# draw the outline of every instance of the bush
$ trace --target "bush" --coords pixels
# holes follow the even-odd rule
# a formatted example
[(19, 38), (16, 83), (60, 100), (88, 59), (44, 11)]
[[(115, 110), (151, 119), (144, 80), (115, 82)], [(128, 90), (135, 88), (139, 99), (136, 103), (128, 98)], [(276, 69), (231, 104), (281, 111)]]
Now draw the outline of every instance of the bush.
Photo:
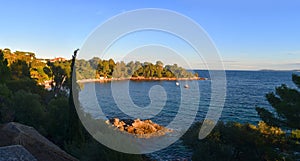
[(63, 146), (65, 140), (67, 136), (67, 132), (69, 120), (69, 107), (68, 98), (61, 96), (62, 97), (55, 98), (50, 101), (47, 107), (47, 125), (48, 137), (55, 143), (60, 146)]
[(12, 108), (11, 107), (11, 103), (12, 91), (5, 85), (7, 84), (0, 84), (0, 122), (4, 123), (7, 122), (13, 121), (14, 117), (14, 112)]
[(191, 127), (188, 131), (182, 138), (185, 144), (193, 149), (193, 160), (238, 160), (245, 160), (243, 161), (252, 160), (286, 160), (293, 159), (293, 155), (295, 142), (288, 140), (288, 137), (283, 133), (281, 129), (275, 127), (271, 127), (266, 124), (262, 121), (258, 126), (247, 124), (242, 124), (230, 122), (225, 124), (221, 122), (219, 122), (214, 129), (206, 138), (202, 140), (198, 140), (198, 133), (202, 123), (197, 123)]
[(43, 134), (45, 134), (45, 128), (44, 130), (45, 124), (45, 108), (40, 102), (40, 97), (39, 95), (30, 93), (23, 90), (20, 90), (16, 92), (12, 98), (12, 108), (15, 112), (15, 117), (14, 121), (22, 123), (34, 127)]

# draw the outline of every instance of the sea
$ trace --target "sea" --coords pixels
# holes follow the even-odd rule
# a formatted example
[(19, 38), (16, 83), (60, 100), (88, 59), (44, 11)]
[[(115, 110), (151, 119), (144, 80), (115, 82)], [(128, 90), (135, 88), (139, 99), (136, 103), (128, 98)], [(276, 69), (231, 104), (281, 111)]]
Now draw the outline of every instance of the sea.
[[(274, 92), (276, 87), (285, 84), (289, 87), (296, 88), (292, 81), (292, 73), (299, 74), (299, 72), (293, 71), (235, 71), (231, 70), (225, 71), (226, 81), (225, 86), (221, 87), (222, 97), (216, 97), (223, 100), (215, 100), (211, 98), (214, 96), (213, 92), (218, 92), (218, 89), (212, 90), (212, 82), (209, 71), (205, 70), (193, 70), (200, 75), (198, 76), (207, 78), (207, 80), (181, 81), (176, 81), (180, 84), (178, 86), (175, 81), (132, 81), (128, 80), (103, 83), (87, 83), (79, 94), (80, 100), (84, 107), (90, 107), (85, 110), (95, 118), (107, 119), (117, 117), (121, 119), (135, 119), (139, 117), (143, 120), (147, 118), (161, 125), (166, 126), (173, 124), (185, 126), (175, 118), (180, 115), (182, 122), (186, 121), (186, 127), (197, 121), (203, 121), (207, 114), (208, 110), (212, 105), (211, 100), (218, 101), (224, 106), (218, 106), (221, 114), (218, 120), (226, 122), (231, 121), (256, 124), (261, 121), (255, 109), (257, 107), (263, 107), (273, 111), (265, 96), (267, 93)], [(145, 155), (154, 160), (191, 160), (192, 151), (184, 145), (180, 139), (173, 144), (164, 149)], [(92, 108), (88, 101), (91, 97), (91, 89), (95, 89), (94, 90), (99, 106)], [(135, 110), (139, 108), (142, 109), (153, 109), (148, 111), (150, 113), (144, 115), (143, 110)], [(100, 107), (103, 114), (99, 114), (99, 109)], [(184, 88), (187, 84), (190, 88)], [(126, 109), (129, 107), (135, 107), (133, 108)]]

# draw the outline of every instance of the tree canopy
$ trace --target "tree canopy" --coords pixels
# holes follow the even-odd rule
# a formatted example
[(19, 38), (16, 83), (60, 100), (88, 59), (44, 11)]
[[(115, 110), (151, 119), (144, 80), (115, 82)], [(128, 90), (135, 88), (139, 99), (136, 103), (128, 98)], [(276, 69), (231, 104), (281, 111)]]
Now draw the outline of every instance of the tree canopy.
[(285, 85), (284, 84), (279, 87), (276, 88), (276, 92), (268, 93), (266, 97), (268, 101), (271, 105), (274, 110), (275, 113), (272, 112), (264, 108), (258, 107), (256, 109), (259, 115), (262, 119), (264, 121), (268, 124), (274, 126), (296, 129), (300, 129), (300, 94), (299, 90), (300, 86), (300, 77), (294, 74), (293, 73), (292, 78), (292, 79), (295, 84), (298, 88), (299, 89), (294, 89), (290, 88)]
[(8, 66), (8, 62), (7, 59), (4, 58), (4, 55), (2, 50), (0, 48), (0, 70), (1, 76), (0, 83), (4, 83), (4, 81), (9, 79), (10, 77), (10, 72), (11, 72)]

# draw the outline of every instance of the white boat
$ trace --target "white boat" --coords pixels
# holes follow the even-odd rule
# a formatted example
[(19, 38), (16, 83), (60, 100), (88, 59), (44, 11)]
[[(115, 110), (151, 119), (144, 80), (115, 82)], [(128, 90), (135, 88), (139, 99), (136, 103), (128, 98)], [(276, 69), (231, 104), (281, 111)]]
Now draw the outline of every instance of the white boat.
[(179, 86), (180, 85), (179, 82), (176, 82), (176, 86)]
[(185, 87), (183, 88), (189, 88), (189, 85), (187, 84), (183, 86)]

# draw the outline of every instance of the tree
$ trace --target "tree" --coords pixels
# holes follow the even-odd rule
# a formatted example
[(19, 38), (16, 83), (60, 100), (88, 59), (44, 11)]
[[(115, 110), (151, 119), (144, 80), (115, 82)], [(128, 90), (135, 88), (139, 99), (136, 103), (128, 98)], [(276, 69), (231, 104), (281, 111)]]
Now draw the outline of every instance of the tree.
[(8, 68), (8, 64), (7, 59), (4, 59), (4, 55), (1, 49), (0, 51), (0, 72), (1, 76), (0, 83), (3, 83), (9, 79), (10, 79), (11, 75), (10, 69)]
[(117, 63), (116, 64), (113, 71), (115, 72), (111, 73), (114, 75), (111, 75), (115, 78), (125, 78), (129, 76), (132, 76), (130, 75), (129, 75), (128, 71), (128, 67), (126, 65), (122, 60), (119, 64), (119, 62)]
[(52, 85), (52, 89), (55, 93), (56, 96), (59, 92), (61, 92), (63, 87), (71, 88), (69, 87), (70, 77), (71, 68), (70, 66), (70, 62), (66, 61), (64, 62), (55, 62), (53, 63), (49, 62), (46, 64), (50, 67), (51, 71), (51, 72), (48, 71), (44, 68), (43, 70), (48, 74), (50, 75), (47, 75), (53, 79)]
[(63, 146), (64, 142), (66, 139), (67, 135), (67, 131), (69, 123), (69, 108), (68, 99), (65, 97), (57, 97), (59, 98), (55, 98), (50, 101), (47, 107), (48, 116), (47, 121), (48, 124), (47, 125), (48, 135), (51, 139), (53, 141), (57, 144), (61, 146)]
[(111, 76), (113, 68), (111, 70), (112, 65), (110, 66), (110, 62), (112, 63), (112, 61), (102, 60), (104, 61), (100, 62), (97, 68), (97, 74), (98, 74), (102, 77), (106, 77), (110, 75)]
[(161, 61), (156, 61), (156, 66), (164, 67), (163, 66), (163, 62)]
[(12, 72), (12, 78), (15, 80), (25, 79), (29, 79), (31, 78), (30, 75), (30, 69), (28, 65), (25, 61), (19, 60), (15, 61), (17, 62), (12, 63), (10, 67)]
[(132, 61), (131, 61), (126, 65), (127, 69), (127, 72), (128, 76), (133, 76), (133, 75), (135, 71), (135, 63)]
[(115, 63), (113, 59), (109, 59), (108, 64), (109, 62), (109, 67), (110, 71), (109, 69), (109, 75), (113, 75), (112, 74), (116, 64)]
[[(72, 81), (69, 82), (70, 83), (69, 106), (69, 120), (67, 132), (67, 136), (66, 141), (70, 144), (77, 144), (78, 147), (85, 143), (84, 130), (83, 126), (77, 114), (76, 109), (74, 102), (73, 94), (74, 94), (76, 99), (78, 97), (77, 93), (79, 92), (75, 91), (72, 90), (77, 88), (73, 87), (75, 88), (71, 87), (73, 86)], [(78, 48), (76, 51), (75, 49), (73, 56), (72, 55), (71, 68), (71, 74), (70, 72), (71, 77), (70, 79), (72, 80), (72, 78), (76, 78), (76, 69), (75, 64), (77, 53), (79, 50)]]
[(291, 141), (280, 128), (272, 127), (267, 125), (263, 122), (260, 122), (257, 126), (249, 124), (243, 124), (231, 122), (226, 123), (218, 122), (212, 132), (205, 138), (201, 140), (198, 140), (199, 130), (202, 124), (198, 122), (191, 127), (185, 134), (182, 138), (185, 144), (192, 148), (193, 152), (192, 160), (196, 160), (209, 161), (213, 160), (232, 161), (239, 161), (241, 160), (246, 161), (259, 160), (263, 161), (274, 160), (296, 160), (297, 156), (292, 152), (300, 150), (294, 147), (298, 144), (295, 142), (291, 142)]
[[(75, 66), (76, 64), (76, 72), (77, 72), (76, 74), (77, 78), (76, 78), (77, 80), (84, 79), (91, 79), (95, 78), (95, 74), (97, 73), (93, 72), (96, 70), (91, 67), (89, 62), (84, 60), (85, 59), (79, 59), (81, 60), (77, 60)], [(97, 60), (92, 60), (95, 61)]]
[(97, 57), (94, 57), (87, 62), (89, 62), (91, 67), (95, 70), (97, 69), (98, 65), (101, 61), (101, 59)]
[(15, 112), (15, 117), (14, 121), (15, 121), (26, 124), (27, 125), (33, 126), (38, 129), (40, 129), (44, 124), (45, 112), (45, 108), (40, 102), (41, 99), (39, 95), (26, 91), (22, 90), (18, 90), (14, 95), (12, 99), (13, 105), (12, 104), (13, 109)]
[[(127, 64), (123, 61), (118, 62), (114, 62), (113, 59), (106, 60), (102, 60), (99, 58), (95, 57), (90, 60), (86, 61), (83, 59), (76, 61), (77, 75), (78, 79), (101, 78), (99, 77), (109, 78), (113, 77), (116, 78), (120, 78), (137, 77), (139, 76), (147, 78), (155, 77), (156, 78), (168, 77), (185, 78), (196, 77), (193, 73), (188, 71), (181, 67), (176, 64), (163, 66), (163, 62), (158, 61), (154, 64), (147, 62), (141, 63), (138, 61), (134, 61), (136, 62), (131, 61)], [(96, 73), (91, 72), (96, 68)], [(45, 72), (48, 73), (50, 72)]]
[(33, 60), (30, 64), (30, 72), (31, 78), (36, 79), (37, 83), (40, 83), (41, 84), (48, 80), (49, 80), (49, 76), (48, 75), (45, 71), (50, 70), (50, 69), (45, 63), (41, 62), (38, 60)]
[[(296, 89), (292, 89), (283, 84), (282, 86), (276, 88), (276, 92), (274, 93), (267, 93), (266, 97), (268, 101), (271, 105), (275, 112), (275, 114), (265, 109), (266, 108), (257, 107), (256, 110), (258, 114), (262, 119), (264, 121), (268, 124), (274, 126), (296, 129), (300, 129), (300, 92)], [(292, 77), (293, 82), (295, 83), (298, 88), (300, 88), (300, 77), (296, 75), (293, 74)]]
[(10, 122), (14, 120), (14, 112), (12, 108), (11, 107), (12, 102), (11, 99), (12, 95), (12, 91), (5, 85), (7, 84), (0, 84), (0, 122)]

